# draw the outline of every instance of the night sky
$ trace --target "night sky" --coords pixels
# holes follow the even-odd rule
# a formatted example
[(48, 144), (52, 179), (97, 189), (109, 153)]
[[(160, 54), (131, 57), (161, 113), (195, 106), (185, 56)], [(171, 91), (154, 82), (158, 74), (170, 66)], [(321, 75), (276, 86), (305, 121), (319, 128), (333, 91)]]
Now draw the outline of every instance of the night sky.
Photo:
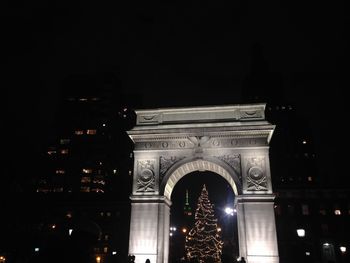
[(232, 104), (241, 103), (242, 84), (251, 71), (252, 47), (257, 43), (263, 47), (263, 56), (267, 63), (269, 72), (277, 73), (284, 78), (280, 92), (284, 100), (294, 104), (313, 129), (317, 147), (321, 153), (321, 160), (326, 170), (344, 174), (343, 168), (346, 162), (344, 146), (347, 133), (343, 123), (348, 117), (346, 106), (348, 99), (344, 90), (348, 86), (349, 58), (349, 44), (345, 1), (282, 1), (198, 1), (113, 1), (106, 3), (94, 1), (32, 1), (22, 4), (16, 2), (10, 3), (2, 9), (2, 39), (5, 69), (4, 79), (6, 106), (7, 154), (10, 166), (6, 169), (7, 174), (28, 153), (38, 153), (52, 127), (64, 79), (73, 74), (93, 74), (101, 72), (113, 72), (122, 82), (118, 88), (128, 100), (142, 98), (136, 107), (145, 108), (197, 105)]

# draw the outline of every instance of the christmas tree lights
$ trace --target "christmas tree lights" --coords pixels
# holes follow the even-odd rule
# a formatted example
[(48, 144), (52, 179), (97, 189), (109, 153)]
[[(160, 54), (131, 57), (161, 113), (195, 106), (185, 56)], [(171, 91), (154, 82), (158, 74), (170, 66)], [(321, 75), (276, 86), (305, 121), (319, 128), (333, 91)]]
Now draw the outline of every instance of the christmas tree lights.
[(185, 247), (187, 259), (191, 260), (195, 259), (200, 263), (221, 263), (221, 257), (223, 244), (220, 233), (221, 229), (217, 224), (217, 220), (214, 216), (214, 211), (213, 206), (210, 201), (208, 197), (208, 192), (205, 185), (203, 185), (202, 191), (200, 196), (198, 200), (197, 207), (195, 214), (195, 224), (186, 237)]

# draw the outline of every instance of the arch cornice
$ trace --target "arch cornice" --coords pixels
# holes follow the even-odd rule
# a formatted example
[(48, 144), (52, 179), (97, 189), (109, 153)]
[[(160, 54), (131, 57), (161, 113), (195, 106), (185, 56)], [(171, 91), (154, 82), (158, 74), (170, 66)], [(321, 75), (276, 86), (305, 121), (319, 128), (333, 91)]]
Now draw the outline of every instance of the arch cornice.
[(160, 194), (171, 200), (171, 194), (177, 182), (187, 174), (196, 171), (210, 171), (215, 173), (221, 176), (229, 183), (233, 190), (236, 196), (242, 194), (242, 186), (239, 178), (240, 174), (227, 164), (223, 161), (218, 158), (206, 156), (204, 157), (195, 157), (187, 157), (177, 162), (170, 167), (166, 173), (160, 185)]

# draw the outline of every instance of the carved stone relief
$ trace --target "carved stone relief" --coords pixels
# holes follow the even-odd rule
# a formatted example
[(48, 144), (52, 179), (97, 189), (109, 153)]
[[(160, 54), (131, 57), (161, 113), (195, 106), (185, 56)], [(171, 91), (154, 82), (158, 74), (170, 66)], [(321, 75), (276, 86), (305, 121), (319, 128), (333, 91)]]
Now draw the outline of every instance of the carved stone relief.
[(247, 174), (246, 179), (247, 187), (247, 191), (267, 191), (268, 189), (267, 182), (267, 178), (265, 170), (265, 158), (261, 157), (257, 158), (258, 157), (253, 157), (248, 160), (247, 165)]
[(227, 155), (217, 156), (217, 158), (229, 165), (237, 174), (239, 177), (240, 180), (241, 178), (241, 161), (240, 156), (239, 154), (236, 154), (232, 155)]
[(165, 174), (171, 166), (175, 164), (177, 162), (185, 158), (186, 157), (181, 157), (175, 156), (167, 157), (161, 156), (160, 159), (160, 177), (159, 182), (161, 182)]
[(136, 192), (154, 192), (155, 190), (155, 182), (156, 180), (154, 167), (155, 169), (155, 160), (138, 160), (137, 167), (137, 176), (138, 174), (137, 181), (137, 187)]

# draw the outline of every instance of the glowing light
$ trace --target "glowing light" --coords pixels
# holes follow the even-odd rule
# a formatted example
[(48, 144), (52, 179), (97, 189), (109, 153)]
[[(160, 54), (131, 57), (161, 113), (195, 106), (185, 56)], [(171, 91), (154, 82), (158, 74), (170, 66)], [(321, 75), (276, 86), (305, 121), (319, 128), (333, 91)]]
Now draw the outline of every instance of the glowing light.
[(229, 215), (233, 216), (233, 214), (235, 210), (229, 207), (226, 207), (225, 209), (225, 213)]
[(329, 243), (325, 243), (324, 242), (323, 246), (327, 247), (331, 245)]
[(173, 236), (173, 233), (168, 234), (171, 236)]
[(306, 251), (305, 254), (306, 256), (310, 256), (312, 254), (308, 251)]
[(340, 251), (343, 253), (345, 253), (347, 249), (345, 246), (340, 246)]
[(39, 252), (40, 249), (37, 247), (33, 250), (36, 252)]
[(112, 251), (112, 255), (116, 255), (118, 253), (116, 251)]
[(73, 230), (74, 229), (69, 229), (68, 233), (69, 231), (69, 235), (71, 235)]
[(96, 257), (96, 262), (99, 263), (100, 263), (101, 259), (101, 257), (99, 256)]
[(305, 140), (302, 141), (303, 144), (307, 144), (307, 141)]
[(186, 228), (182, 228), (182, 232), (185, 233), (187, 232), (187, 229)]
[(101, 125), (104, 127), (107, 125), (104, 123)]
[(334, 214), (337, 215), (341, 215), (341, 211), (339, 209), (335, 209), (337, 210), (334, 210)]
[[(195, 214), (195, 225), (189, 232), (186, 238), (185, 248), (187, 256), (191, 259), (196, 257), (201, 262), (211, 261), (216, 262), (220, 262), (220, 259), (222, 252), (223, 243), (221, 239), (220, 234), (221, 228), (217, 226), (217, 220), (214, 216), (214, 211), (213, 206), (210, 201), (208, 197), (208, 192), (205, 185), (204, 185), (200, 196), (198, 200), (197, 207)], [(205, 242), (206, 246), (201, 245)]]
[(305, 230), (303, 229), (297, 229), (296, 232), (297, 230), (297, 235), (300, 237), (304, 237), (305, 235)]
[(54, 224), (50, 227), (53, 229), (57, 228), (56, 227), (56, 225)]

